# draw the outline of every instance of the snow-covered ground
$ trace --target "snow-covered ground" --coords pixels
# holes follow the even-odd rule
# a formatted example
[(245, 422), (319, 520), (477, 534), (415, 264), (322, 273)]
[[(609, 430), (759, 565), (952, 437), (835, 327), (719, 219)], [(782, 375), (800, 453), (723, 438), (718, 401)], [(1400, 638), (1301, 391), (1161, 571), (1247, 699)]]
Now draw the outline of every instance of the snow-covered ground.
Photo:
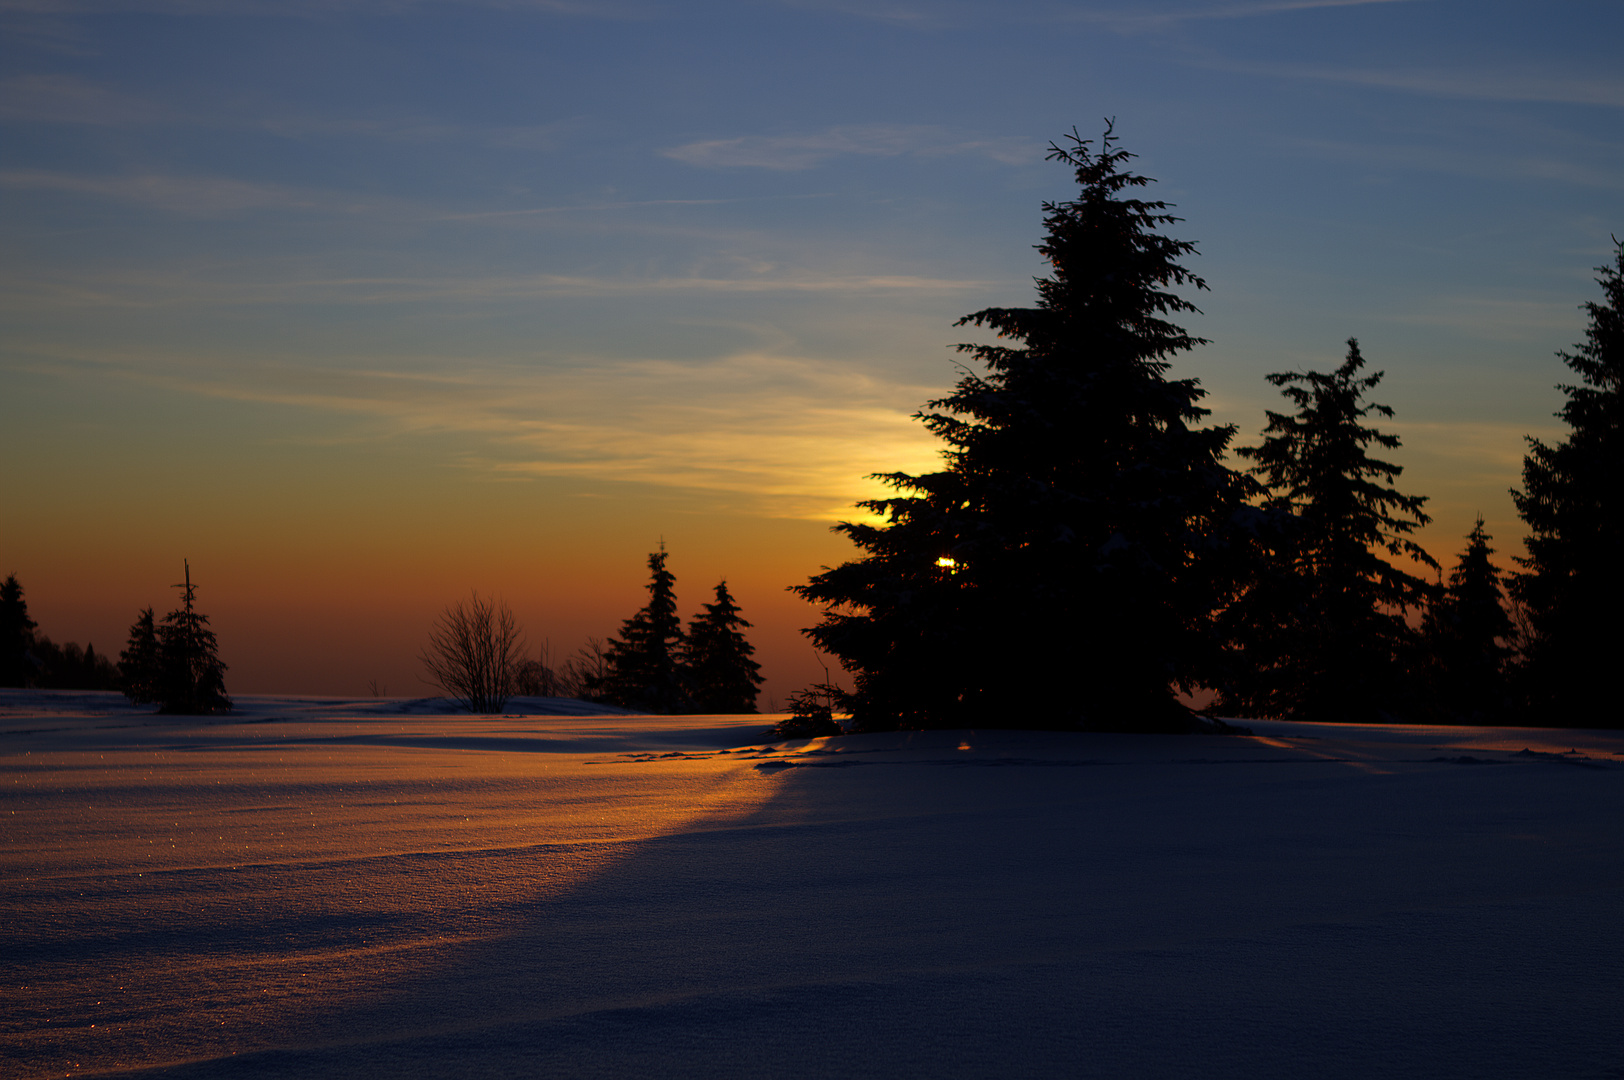
[(769, 744), (763, 718), (541, 715), (557, 703), (520, 701), (504, 718), (438, 715), (424, 702), (243, 697), (238, 715), (206, 720), (157, 717), (100, 694), (0, 692), (0, 1075), (17, 1078), (124, 1072), (168, 1076), (927, 1077), (1624, 1077), (1624, 732), (1256, 724), (1254, 738), (966, 731)]

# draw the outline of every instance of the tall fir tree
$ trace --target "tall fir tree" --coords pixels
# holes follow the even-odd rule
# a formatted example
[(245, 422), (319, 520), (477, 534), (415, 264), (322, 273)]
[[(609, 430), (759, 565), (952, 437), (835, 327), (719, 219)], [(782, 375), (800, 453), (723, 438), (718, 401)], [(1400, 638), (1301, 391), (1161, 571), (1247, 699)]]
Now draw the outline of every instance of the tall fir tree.
[(218, 659), (216, 634), (208, 627), (208, 617), (195, 609), (195, 586), (191, 581), (187, 562), (184, 583), (174, 586), (182, 590), (181, 606), (165, 616), (157, 630), (160, 668), (159, 691), (160, 713), (185, 715), (207, 715), (229, 712), (233, 702), (226, 694), (222, 677), (227, 666)]
[(1001, 725), (1073, 728), (1181, 728), (1193, 723), (1174, 692), (1198, 682), (1217, 648), (1210, 615), (1226, 596), (1225, 533), (1253, 484), (1220, 463), (1233, 427), (1204, 427), (1197, 380), (1167, 378), (1171, 358), (1203, 342), (1165, 317), (1198, 310), (1171, 289), (1205, 284), (1177, 262), (1196, 248), (1159, 232), (1177, 221), (1165, 203), (1131, 197), (1151, 180), (1126, 170), (1130, 157), (1108, 128), (1098, 147), (1074, 134), (1048, 156), (1072, 168), (1081, 192), (1073, 201), (1044, 204), (1046, 237), (1037, 247), (1052, 271), (1038, 281), (1036, 307), (983, 309), (959, 321), (994, 331), (1002, 343), (960, 345), (986, 372), (966, 372), (954, 392), (915, 416), (946, 443), (942, 472), (877, 476), (898, 493), (859, 504), (882, 520), (838, 524), (864, 555), (820, 574), (795, 590), (824, 609), (821, 623), (807, 631), (819, 648), (838, 657), (854, 679), (849, 727), (854, 730)]
[(1415, 706), (1408, 671), (1415, 661), (1415, 636), (1402, 613), (1426, 605), (1434, 590), (1428, 582), (1390, 563), (1380, 552), (1412, 559), (1437, 571), (1440, 566), (1409, 534), (1431, 520), (1423, 511), (1426, 497), (1401, 494), (1394, 485), (1403, 467), (1368, 456), (1369, 446), (1398, 449), (1401, 440), (1362, 423), (1372, 413), (1391, 418), (1392, 408), (1364, 400), (1384, 374), (1359, 375), (1364, 362), (1356, 340), (1350, 339), (1345, 362), (1333, 372), (1277, 373), (1267, 377), (1297, 408), (1293, 415), (1269, 411), (1262, 444), (1237, 450), (1267, 483), (1270, 507), (1289, 515), (1288, 526), (1274, 536), (1273, 561), (1226, 615), (1228, 631), (1240, 655), (1216, 707), (1243, 716), (1370, 722), (1403, 718)]
[(674, 593), (675, 577), (665, 566), (667, 554), (663, 549), (648, 556), (650, 603), (623, 623), (619, 638), (610, 638), (604, 675), (589, 688), (595, 699), (627, 708), (658, 714), (671, 714), (687, 711), (685, 680), (679, 663), (684, 641)]
[(755, 649), (742, 632), (753, 625), (744, 619), (724, 580), (716, 585), (714, 602), (705, 604), (702, 613), (690, 621), (682, 657), (690, 697), (689, 706), (696, 713), (755, 713), (759, 687), (765, 681), (759, 673), (760, 665), (752, 659)]
[(14, 574), (10, 574), (0, 585), (0, 687), (23, 687), (29, 685), (33, 667), (30, 661), (30, 649), (34, 642), (34, 631), (38, 624), (29, 617), (24, 591)]
[(1504, 722), (1511, 712), (1505, 671), (1512, 651), (1508, 643), (1513, 635), (1513, 625), (1505, 608), (1499, 570), (1494, 564), (1484, 521), (1480, 516), (1468, 538), (1468, 544), (1450, 573), (1446, 588), (1428, 608), (1422, 629), (1429, 669), (1429, 693), (1434, 717), (1452, 722), (1483, 724)]
[(154, 611), (150, 606), (141, 610), (135, 623), (131, 625), (127, 645), (121, 652), (118, 666), (122, 692), (132, 702), (138, 704), (151, 704), (159, 702), (162, 672)]
[(1567, 438), (1550, 447), (1531, 437), (1523, 466), (1523, 490), (1512, 492), (1519, 513), (1530, 530), (1525, 542), (1529, 556), (1516, 560), (1526, 569), (1512, 578), (1511, 591), (1527, 612), (1531, 634), (1523, 644), (1522, 693), (1532, 722), (1566, 726), (1620, 726), (1616, 671), (1624, 640), (1624, 483), (1619, 476), (1624, 467), (1624, 245), (1615, 239), (1614, 264), (1597, 268), (1606, 302), (1584, 304), (1590, 318), (1584, 342), (1559, 355), (1583, 383), (1559, 386), (1569, 399), (1557, 414), (1570, 428)]

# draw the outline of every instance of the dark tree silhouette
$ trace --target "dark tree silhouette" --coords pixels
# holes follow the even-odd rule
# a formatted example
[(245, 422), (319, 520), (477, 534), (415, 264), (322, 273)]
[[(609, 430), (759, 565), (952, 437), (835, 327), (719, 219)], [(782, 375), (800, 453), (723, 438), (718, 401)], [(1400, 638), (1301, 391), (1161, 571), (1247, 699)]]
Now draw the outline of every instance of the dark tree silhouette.
[(458, 600), (446, 608), (431, 626), (429, 646), (418, 656), (431, 681), (469, 712), (484, 714), (501, 713), (508, 699), (518, 691), (516, 687), (524, 662), (524, 638), (510, 609), (501, 601), (483, 598), (475, 590), (466, 601)]
[(1494, 553), (1480, 516), (1443, 592), (1428, 609), (1422, 628), (1429, 664), (1429, 692), (1435, 717), (1453, 722), (1479, 724), (1505, 722), (1510, 710), (1505, 668), (1512, 651), (1507, 643), (1514, 635), (1513, 625), (1505, 607), (1499, 571), (1489, 557)]
[(128, 641), (125, 649), (121, 652), (118, 666), (122, 691), (131, 702), (138, 704), (152, 704), (159, 700), (161, 681), (161, 670), (158, 639), (153, 608), (147, 607), (140, 612), (137, 620), (130, 628)]
[(0, 687), (23, 687), (29, 684), (33, 668), (30, 658), (30, 650), (34, 642), (33, 632), (37, 625), (29, 616), (22, 586), (13, 573), (0, 584)]
[(59, 646), (46, 635), (37, 635), (31, 651), (35, 667), (32, 677), (33, 685), (43, 688), (83, 690), (112, 690), (120, 688), (118, 672), (107, 658), (97, 653), (92, 642), (83, 647), (72, 641)]
[(759, 688), (764, 679), (759, 673), (760, 665), (752, 659), (755, 650), (742, 632), (752, 626), (743, 617), (724, 580), (715, 587), (715, 603), (705, 603), (703, 613), (690, 621), (682, 656), (690, 697), (689, 707), (696, 713), (755, 713)]
[(667, 554), (663, 549), (648, 556), (650, 603), (623, 623), (619, 638), (610, 638), (605, 659), (606, 673), (588, 688), (596, 700), (658, 715), (685, 712), (688, 704), (680, 658), (684, 642), (674, 591), (675, 577), (665, 566)]
[(157, 629), (160, 672), (159, 695), (160, 713), (185, 715), (208, 715), (231, 711), (232, 703), (225, 691), (223, 676), (227, 666), (218, 659), (216, 634), (208, 627), (208, 617), (195, 609), (196, 586), (190, 581), (189, 562), (185, 566), (185, 582), (174, 586), (182, 590), (181, 607), (166, 615)]
[(1615, 264), (1597, 268), (1606, 302), (1584, 304), (1591, 318), (1584, 342), (1558, 355), (1579, 375), (1583, 385), (1560, 385), (1569, 400), (1557, 414), (1570, 428), (1567, 438), (1550, 447), (1531, 437), (1523, 466), (1523, 490), (1511, 493), (1530, 532), (1525, 541), (1529, 556), (1516, 560), (1526, 569), (1512, 578), (1511, 591), (1527, 610), (1530, 632), (1521, 676), (1522, 692), (1534, 721), (1563, 726), (1620, 726), (1615, 671), (1624, 648), (1624, 490), (1624, 284), (1624, 245), (1616, 240)]
[(1226, 593), (1222, 537), (1254, 484), (1219, 463), (1234, 428), (1197, 426), (1207, 414), (1196, 379), (1167, 379), (1170, 358), (1203, 342), (1164, 317), (1198, 309), (1170, 289), (1206, 286), (1177, 262), (1195, 247), (1158, 232), (1177, 221), (1165, 203), (1128, 197), (1151, 180), (1124, 170), (1130, 157), (1108, 128), (1098, 149), (1074, 134), (1048, 156), (1073, 168), (1081, 192), (1074, 201), (1043, 204), (1047, 234), (1038, 248), (1051, 267), (1033, 308), (986, 308), (959, 321), (992, 330), (1006, 343), (958, 346), (986, 369), (984, 376), (967, 371), (953, 392), (915, 416), (946, 443), (944, 471), (879, 475), (899, 493), (859, 504), (884, 520), (837, 525), (865, 554), (822, 573), (795, 591), (825, 609), (809, 636), (852, 674), (851, 730), (1005, 724), (1020, 727), (1181, 728), (1193, 723), (1174, 693), (1198, 681), (1216, 649), (1210, 615)]
[(1397, 448), (1401, 441), (1361, 422), (1372, 413), (1391, 418), (1392, 408), (1364, 401), (1366, 392), (1378, 384), (1383, 373), (1359, 376), (1364, 360), (1352, 338), (1344, 364), (1332, 373), (1279, 373), (1267, 376), (1298, 409), (1293, 415), (1270, 411), (1262, 445), (1238, 450), (1267, 482), (1272, 508), (1292, 514), (1289, 527), (1276, 537), (1273, 564), (1228, 614), (1228, 625), (1242, 656), (1217, 708), (1243, 716), (1290, 716), (1305, 720), (1370, 721), (1399, 719), (1412, 705), (1406, 671), (1414, 656), (1414, 635), (1401, 613), (1429, 602), (1432, 585), (1390, 563), (1379, 552), (1408, 557), (1437, 571), (1438, 563), (1408, 535), (1431, 519), (1423, 512), (1426, 497), (1402, 495), (1393, 485), (1403, 468), (1368, 456), (1367, 447)]
[(842, 726), (834, 717), (836, 709), (842, 706), (846, 696), (837, 686), (824, 682), (792, 692), (787, 703), (789, 715), (772, 728), (771, 737), (775, 739), (803, 739), (838, 736), (844, 733)]

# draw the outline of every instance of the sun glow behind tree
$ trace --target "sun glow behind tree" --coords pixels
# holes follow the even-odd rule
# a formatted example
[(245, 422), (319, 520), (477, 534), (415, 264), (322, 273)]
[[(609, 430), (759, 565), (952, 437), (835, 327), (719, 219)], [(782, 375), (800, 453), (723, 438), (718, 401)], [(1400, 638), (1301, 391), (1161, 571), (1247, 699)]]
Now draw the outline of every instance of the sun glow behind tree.
[(1487, 18), (1469, 1), (1332, 4), (922, 4), (904, 21), (841, 5), (648, 6), (528, 4), (169, 4), (12, 5), (0, 43), (0, 326), (0, 440), (3, 567), (28, 584), (33, 614), (53, 640), (116, 642), (180, 550), (209, 566), (209, 606), (237, 689), (356, 693), (371, 680), (407, 688), (422, 626), (469, 586), (509, 597), (523, 624), (570, 649), (636, 607), (638, 585), (622, 573), (663, 532), (680, 545), (694, 581), (727, 580), (756, 624), (771, 696), (817, 676), (799, 631), (806, 614), (781, 588), (845, 556), (821, 527), (857, 499), (886, 494), (860, 478), (880, 467), (921, 475), (936, 467), (933, 445), (907, 414), (941, 385), (942, 325), (994, 297), (1019, 297), (1041, 265), (1021, 238), (1052, 179), (1042, 137), (1090, 115), (1122, 115), (1146, 164), (1194, 222), (1213, 289), (1196, 330), (1214, 343), (1191, 359), (1217, 421), (1255, 430), (1273, 370), (1335, 366), (1335, 342), (1355, 332), (1384, 360), (1411, 484), (1432, 496), (1427, 546), (1449, 552), (1479, 513), (1506, 539), (1524, 434), (1559, 439), (1556, 350), (1582, 332), (1571, 298), (1620, 218), (1617, 50), (1624, 12), (1609, 0), (1572, 0), (1562, 20), (1526, 4)]

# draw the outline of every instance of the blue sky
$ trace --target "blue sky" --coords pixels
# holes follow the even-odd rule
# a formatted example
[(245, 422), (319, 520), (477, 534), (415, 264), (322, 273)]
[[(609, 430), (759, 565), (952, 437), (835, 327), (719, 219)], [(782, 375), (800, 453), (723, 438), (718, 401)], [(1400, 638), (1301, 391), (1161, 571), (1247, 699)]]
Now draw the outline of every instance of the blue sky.
[[(392, 621), (408, 623), (466, 586), (535, 595), (532, 636), (610, 633), (640, 600), (641, 556), (665, 535), (693, 606), (716, 576), (745, 581), (786, 693), (810, 667), (793, 629), (811, 620), (780, 592), (847, 551), (825, 526), (867, 492), (866, 472), (931, 466), (935, 448), (907, 415), (953, 381), (954, 318), (983, 306), (1029, 302), (1042, 200), (1070, 197), (1070, 176), (1043, 149), (1073, 126), (1095, 136), (1108, 116), (1202, 252), (1190, 265), (1210, 285), (1189, 328), (1213, 341), (1177, 366), (1206, 385), (1215, 414), (1253, 440), (1277, 398), (1264, 373), (1335, 365), (1355, 335), (1397, 414), (1404, 490), (1430, 495), (1437, 522), (1422, 539), (1447, 565), (1479, 511), (1505, 551), (1522, 535), (1509, 501), (1526, 434), (1553, 435), (1565, 370), (1552, 353), (1579, 340), (1611, 233), (1624, 234), (1624, 6), (1611, 2), (756, 3), (0, 2), (1, 237), (0, 444), (9, 463), (0, 551), (64, 639), (121, 640), (135, 586), (190, 550), (220, 569), (221, 603), (247, 642), (301, 580), (367, 581), (381, 563), (419, 585)], [(348, 668), (297, 685), (298, 650), (273, 663), (243, 650), (241, 677), (264, 690), (336, 689)], [(377, 656), (350, 664), (391, 669), (407, 638), (380, 632)]]

